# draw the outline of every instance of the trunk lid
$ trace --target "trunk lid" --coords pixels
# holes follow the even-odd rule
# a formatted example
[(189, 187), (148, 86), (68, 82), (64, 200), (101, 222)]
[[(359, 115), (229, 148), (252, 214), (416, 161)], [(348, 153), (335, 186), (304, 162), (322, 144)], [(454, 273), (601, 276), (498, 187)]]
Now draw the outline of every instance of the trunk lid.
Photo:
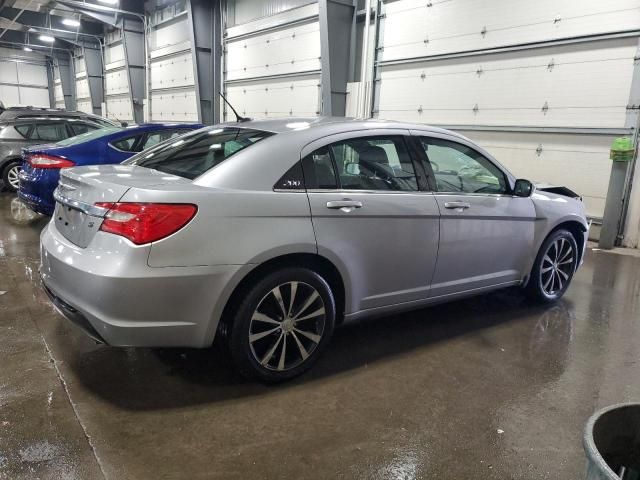
[(96, 206), (97, 202), (118, 202), (131, 187), (147, 187), (170, 183), (191, 182), (182, 178), (142, 167), (123, 165), (100, 165), (98, 166), (87, 166), (61, 170), (59, 183), (54, 195), (56, 205), (53, 217), (57, 230), (69, 241), (83, 248), (89, 245), (95, 234), (99, 229), (104, 216), (109, 209)]

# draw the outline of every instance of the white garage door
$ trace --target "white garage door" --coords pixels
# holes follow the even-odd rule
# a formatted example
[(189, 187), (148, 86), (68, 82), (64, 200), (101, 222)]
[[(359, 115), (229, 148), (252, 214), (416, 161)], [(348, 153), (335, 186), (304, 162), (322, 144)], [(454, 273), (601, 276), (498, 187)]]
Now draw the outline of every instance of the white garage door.
[[(608, 153), (613, 135), (627, 132), (627, 109), (638, 42), (638, 37), (608, 39), (525, 48), (509, 51), (481, 53), (490, 49), (640, 28), (640, 0), (614, 0), (603, 2), (593, 0), (537, 1), (515, 0), (507, 4), (500, 0), (475, 1), (471, 0), (400, 0), (384, 4), (385, 18), (381, 26), (376, 115), (382, 118), (398, 119), (445, 126), (460, 131), (487, 149), (518, 176), (568, 186), (584, 196), (589, 215), (602, 218), (610, 168)], [(573, 133), (578, 129), (611, 129), (611, 136)], [(544, 133), (550, 127), (561, 133)], [(517, 131), (523, 127), (533, 131), (526, 133)], [(502, 127), (492, 133), (491, 127)]]
[(15, 106), (27, 106), (50, 107), (48, 84), (47, 67), (43, 56), (30, 56), (25, 52), (16, 53), (16, 51), (9, 49), (0, 49), (0, 87), (0, 99), (6, 107)]
[[(318, 116), (321, 96), (320, 89), (320, 40), (317, 3), (291, 10), (259, 20), (227, 29), (225, 48), (225, 89), (228, 99), (240, 114), (252, 117)], [(232, 112), (226, 110), (225, 119), (233, 118)]]

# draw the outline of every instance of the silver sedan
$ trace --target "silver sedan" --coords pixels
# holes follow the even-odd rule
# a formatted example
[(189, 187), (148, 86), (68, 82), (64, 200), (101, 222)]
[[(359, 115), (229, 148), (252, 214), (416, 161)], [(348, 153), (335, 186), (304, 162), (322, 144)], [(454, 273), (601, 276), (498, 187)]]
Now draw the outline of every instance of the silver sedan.
[(194, 131), (134, 156), (122, 165), (89, 166), (62, 170), (55, 213), (41, 237), (41, 275), (45, 288), (57, 309), (97, 340), (115, 346), (175, 347), (209, 347), (217, 335), (224, 338), (240, 373), (267, 382), (286, 380), (307, 370), (325, 349), (336, 324), (348, 319), (395, 313), (511, 286), (520, 286), (533, 298), (549, 303), (564, 295), (585, 251), (588, 226), (582, 199), (565, 187), (538, 186), (513, 176), (487, 152), (457, 133), (422, 125), (370, 120), (315, 118), (229, 123)]

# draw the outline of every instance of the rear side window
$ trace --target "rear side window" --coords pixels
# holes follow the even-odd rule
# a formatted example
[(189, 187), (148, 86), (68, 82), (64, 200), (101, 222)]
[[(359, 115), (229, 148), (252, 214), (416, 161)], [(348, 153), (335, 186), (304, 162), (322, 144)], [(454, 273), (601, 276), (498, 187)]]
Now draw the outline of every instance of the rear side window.
[(58, 141), (67, 138), (68, 136), (64, 123), (40, 123), (35, 125), (35, 128), (30, 138), (36, 140), (51, 141)]
[(210, 130), (199, 130), (168, 143), (164, 143), (158, 146), (133, 157), (122, 163), (132, 165), (136, 165), (191, 179), (194, 179), (227, 159), (235, 153), (248, 147), (273, 134), (269, 132), (240, 128), (225, 128)]
[(315, 151), (303, 160), (303, 167), (308, 189), (332, 189), (396, 191), (418, 191), (417, 179), (413, 164), (403, 139), (400, 135), (389, 137), (365, 137), (355, 138), (335, 143)]
[(78, 135), (86, 133), (92, 131), (96, 130), (101, 127), (95, 125), (86, 123), (70, 122), (69, 124), (71, 128), (74, 135)]
[(129, 152), (133, 152), (137, 141), (140, 137), (140, 135), (136, 135), (138, 136), (133, 136), (118, 140), (111, 143), (111, 145), (119, 150)]
[(6, 126), (0, 127), (0, 139), (14, 139), (21, 140), (29, 137), (28, 136), (30, 125), (24, 125), (12, 126), (8, 125)]
[(187, 132), (187, 130), (183, 129), (177, 130), (165, 130), (149, 133), (146, 138), (145, 142), (141, 146), (140, 151), (145, 150), (154, 146), (164, 141), (169, 139), (183, 134)]

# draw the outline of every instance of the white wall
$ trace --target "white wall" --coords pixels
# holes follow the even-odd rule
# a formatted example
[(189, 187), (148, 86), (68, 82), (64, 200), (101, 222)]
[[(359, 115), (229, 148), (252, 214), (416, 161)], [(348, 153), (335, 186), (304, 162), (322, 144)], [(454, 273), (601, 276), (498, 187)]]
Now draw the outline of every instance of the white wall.
[[(225, 88), (228, 99), (240, 114), (252, 117), (263, 118), (294, 116), (318, 116), (321, 96), (320, 85), (320, 40), (317, 3), (279, 13), (275, 15), (226, 29)], [(226, 114), (226, 119), (234, 118), (230, 109)]]
[(27, 106), (50, 107), (50, 100), (49, 96), (46, 57), (35, 52), (25, 52), (21, 50), (6, 48), (0, 48), (0, 99), (6, 107), (13, 106)]
[[(475, 140), (493, 154), (517, 176), (566, 185), (584, 196), (589, 215), (597, 218), (603, 215), (611, 163), (607, 155), (614, 135), (593, 135), (475, 131), (464, 126), (489, 127), (496, 126), (535, 127), (573, 127), (625, 129), (638, 38), (604, 40), (496, 53), (460, 55), (468, 52), (640, 28), (640, 0), (537, 0), (516, 0), (506, 3), (502, 0), (456, 0), (452, 1), (400, 0), (383, 4), (385, 15), (381, 29), (379, 61), (421, 60), (380, 67), (378, 117), (414, 121), (452, 127)], [(446, 54), (455, 54), (452, 58), (436, 59)]]

